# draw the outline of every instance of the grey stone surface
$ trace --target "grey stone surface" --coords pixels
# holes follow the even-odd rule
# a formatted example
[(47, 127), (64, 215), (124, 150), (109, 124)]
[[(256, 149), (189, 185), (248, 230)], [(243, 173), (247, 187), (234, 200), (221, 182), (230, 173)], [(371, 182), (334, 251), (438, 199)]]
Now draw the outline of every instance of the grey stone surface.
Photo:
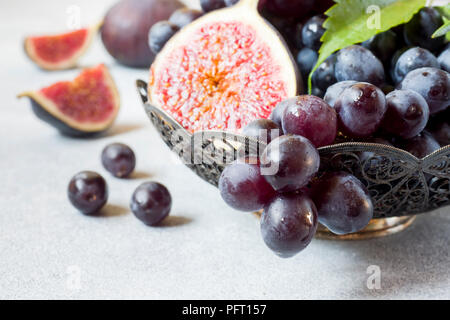
[[(117, 123), (108, 135), (97, 139), (81, 140), (66, 138), (35, 118), (27, 101), (15, 99), (15, 95), (24, 90), (38, 88), (58, 80), (71, 78), (79, 71), (44, 72), (35, 67), (24, 55), (20, 41), (27, 34), (62, 30), (66, 29), (67, 7), (72, 4), (80, 5), (83, 24), (95, 23), (112, 1), (46, 1), (36, 2), (20, 0), (1, 4), (0, 15), (2, 40), (0, 44), (1, 59), (0, 150), (0, 299), (37, 298), (101, 299), (105, 298), (198, 299), (369, 299), (450, 298), (450, 211), (448, 207), (419, 217), (407, 231), (381, 239), (350, 242), (315, 240), (304, 252), (289, 260), (279, 259), (266, 248), (260, 237), (258, 222), (254, 216), (229, 209), (221, 200), (217, 190), (202, 181), (178, 163), (158, 137), (145, 116), (134, 88), (135, 78), (147, 79), (148, 71), (128, 69), (115, 64), (102, 48), (100, 38), (82, 60), (83, 66), (104, 62), (110, 67), (121, 93), (122, 107)], [(97, 170), (106, 177), (110, 187), (110, 205), (104, 209), (105, 217), (85, 217), (71, 207), (66, 196), (66, 186), (72, 175), (83, 169)], [(172, 215), (162, 227), (150, 228), (143, 225), (128, 211), (128, 201), (135, 187), (145, 180), (161, 181), (170, 189), (174, 200)], [(117, 141), (129, 144), (137, 153), (137, 172), (133, 179), (119, 180), (112, 177), (102, 168), (99, 159), (102, 148), (108, 143)], [(372, 264), (381, 268), (381, 289), (372, 291), (367, 288), (367, 269)]]

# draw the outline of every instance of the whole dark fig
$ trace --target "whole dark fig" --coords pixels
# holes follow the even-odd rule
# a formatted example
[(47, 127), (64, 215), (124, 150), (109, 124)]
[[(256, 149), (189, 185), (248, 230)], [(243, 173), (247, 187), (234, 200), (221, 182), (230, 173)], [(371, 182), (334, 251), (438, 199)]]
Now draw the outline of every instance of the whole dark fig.
[(106, 14), (103, 25), (101, 29), (101, 35), (103, 43), (108, 52), (120, 63), (132, 67), (144, 68), (149, 67), (155, 58), (155, 54), (151, 52), (148, 43), (148, 33), (153, 24), (162, 20), (167, 20), (174, 11), (184, 6), (176, 0), (122, 0), (113, 6)]

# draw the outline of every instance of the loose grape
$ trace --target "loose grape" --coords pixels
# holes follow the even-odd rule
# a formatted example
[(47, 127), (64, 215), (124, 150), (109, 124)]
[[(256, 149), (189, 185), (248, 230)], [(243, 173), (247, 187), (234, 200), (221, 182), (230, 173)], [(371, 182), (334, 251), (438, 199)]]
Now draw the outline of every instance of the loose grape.
[(450, 72), (450, 44), (449, 44), (444, 51), (442, 51), (440, 55), (438, 57), (438, 61), (440, 65), (441, 69), (447, 72)]
[(200, 0), (200, 4), (202, 9), (204, 12), (208, 12), (219, 9), (224, 8), (226, 5), (224, 1), (225, 0)]
[(267, 246), (276, 254), (280, 257), (285, 258), (291, 257), (303, 250), (311, 241), (317, 229), (317, 210), (313, 202), (306, 196), (294, 193), (288, 193), (286, 194), (281, 194), (274, 198), (264, 210), (261, 218), (260, 225), (262, 237)]
[(448, 72), (435, 68), (426, 67), (414, 70), (408, 73), (404, 79), (399, 85), (399, 89), (409, 89), (417, 92), (422, 95), (428, 104), (430, 110), (430, 114), (434, 114), (447, 109), (450, 105), (450, 75)]
[(317, 87), (321, 90), (326, 91), (329, 86), (333, 85), (337, 81), (335, 75), (335, 67), (336, 57), (337, 56), (333, 55), (329, 57), (322, 63), (319, 66), (314, 72), (312, 78), (312, 82), (313, 86)]
[(301, 136), (293, 135), (286, 135), (275, 139), (266, 147), (261, 158), (261, 171), (265, 178), (272, 186), (276, 190), (280, 192), (294, 191), (299, 189), (306, 185), (317, 172), (320, 164), (320, 158), (317, 150), (308, 139)]
[(386, 31), (373, 36), (368, 40), (362, 43), (362, 46), (370, 50), (379, 60), (385, 64), (388, 64), (392, 56), (395, 52), (397, 48), (398, 44), (397, 34), (391, 30)]
[(282, 135), (282, 132), (279, 127), (274, 121), (267, 119), (259, 119), (251, 122), (243, 129), (242, 134), (246, 136), (255, 138), (259, 140), (268, 144), (275, 138)]
[(437, 59), (429, 50), (418, 47), (414, 47), (406, 51), (399, 57), (395, 66), (393, 76), (394, 76), (393, 80), (397, 83), (401, 82), (408, 73), (413, 70), (424, 67), (430, 67), (439, 68), (439, 64)]
[(160, 21), (153, 25), (150, 29), (148, 39), (149, 37), (149, 46), (152, 52), (156, 54), (160, 52), (164, 46), (176, 32), (180, 29), (175, 25), (168, 21)]
[(357, 83), (344, 90), (335, 103), (334, 107), (338, 115), (339, 127), (345, 134), (351, 137), (358, 138), (367, 137), (373, 134), (378, 128), (385, 114), (387, 108), (385, 95), (380, 89), (369, 83)]
[(353, 80), (363, 82), (367, 82), (377, 86), (381, 85), (385, 80), (384, 68), (381, 62), (374, 54), (364, 47), (356, 45), (352, 45), (341, 50), (337, 53), (335, 72), (337, 81)]
[(91, 215), (96, 213), (106, 204), (108, 196), (108, 188), (106, 182), (102, 176), (95, 172), (89, 171), (84, 171), (75, 175), (70, 181), (67, 192), (68, 193), (68, 197), (73, 206), (86, 215)]
[(406, 139), (412, 138), (422, 132), (428, 122), (429, 116), (429, 108), (424, 98), (416, 92), (411, 90), (396, 90), (386, 95), (387, 109), (381, 127), (384, 131)]
[(324, 100), (332, 107), (334, 107), (334, 105), (339, 96), (341, 95), (344, 90), (357, 83), (357, 82), (352, 80), (348, 80), (346, 81), (342, 81), (335, 84), (334, 84), (328, 88), (324, 97)]
[(310, 18), (304, 25), (302, 31), (302, 41), (304, 46), (312, 49), (316, 51), (320, 48), (321, 44), (320, 40), (325, 31), (322, 25), (325, 21), (326, 17), (322, 15), (316, 16)]
[(298, 53), (296, 58), (297, 64), (302, 75), (304, 81), (306, 84), (307, 77), (308, 79), (309, 74), (315, 65), (317, 61), (318, 56), (317, 52), (309, 48), (302, 48)]
[(289, 100), (287, 99), (278, 103), (274, 109), (272, 111), (269, 117), (270, 121), (271, 120), (278, 125), (279, 128), (283, 127), (282, 126), (282, 117), (285, 109), (288, 105), (289, 104)]
[(421, 159), (425, 157), (435, 151), (441, 148), (440, 147), (439, 143), (435, 140), (431, 134), (424, 130), (421, 134), (403, 142), (402, 146), (400, 147), (409, 152), (418, 158)]
[(335, 110), (328, 105), (325, 101), (318, 97), (310, 95), (304, 95), (288, 99), (288, 106), (285, 110), (282, 119), (282, 124), (283, 132), (287, 134), (293, 134), (302, 136), (310, 140), (316, 148), (317, 148), (331, 144), (335, 140), (337, 132), (337, 118)]
[(199, 10), (189, 8), (185, 7), (187, 8), (181, 8), (173, 12), (168, 21), (179, 28), (180, 29), (189, 24), (203, 15), (203, 12)]
[(436, 38), (432, 38), (432, 34), (443, 24), (443, 20), (439, 11), (431, 7), (424, 7), (404, 26), (404, 38), (407, 44), (411, 46), (420, 46), (433, 52), (438, 51), (443, 47), (446, 38), (443, 36)]
[(326, 174), (313, 184), (313, 200), (317, 207), (318, 212), (319, 222), (325, 226), (332, 232), (339, 235), (353, 233), (359, 231), (368, 225), (373, 216), (373, 204), (367, 190), (361, 182), (354, 176), (344, 172), (334, 172)]
[(247, 158), (245, 159), (240, 159), (226, 166), (219, 179), (219, 187), (220, 193), (224, 201), (231, 207), (237, 210), (244, 211), (256, 211), (261, 209), (275, 196), (275, 192), (268, 182), (264, 178), (261, 174), (258, 161), (254, 158)]
[(168, 216), (170, 212), (172, 204), (172, 199), (170, 194), (166, 187), (161, 184), (154, 182), (147, 182), (140, 185), (133, 193), (130, 203), (130, 207), (135, 216), (140, 220), (147, 225), (152, 226), (156, 225)]
[(134, 153), (132, 149), (128, 146), (124, 144), (120, 143), (114, 143), (105, 147), (102, 152), (101, 159), (104, 168), (116, 177), (120, 178), (124, 178), (130, 175), (133, 171), (135, 167), (136, 163), (136, 158)]

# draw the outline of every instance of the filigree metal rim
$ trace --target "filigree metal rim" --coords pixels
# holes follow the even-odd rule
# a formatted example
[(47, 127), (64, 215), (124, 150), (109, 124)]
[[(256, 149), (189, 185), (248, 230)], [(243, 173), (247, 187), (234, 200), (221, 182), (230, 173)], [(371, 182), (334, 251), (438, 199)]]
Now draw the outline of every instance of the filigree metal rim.
[[(450, 204), (450, 145), (444, 147), (423, 158), (419, 159), (408, 152), (394, 147), (375, 143), (355, 142), (345, 142), (319, 148), (323, 170), (346, 170), (356, 175), (368, 187), (375, 205), (375, 211), (374, 218), (384, 218), (398, 216), (413, 215), (430, 211)], [(222, 151), (226, 154), (232, 151), (231, 157), (235, 156), (239, 148), (246, 147), (246, 153), (255, 152), (250, 146), (256, 145), (256, 151), (265, 147), (265, 143), (237, 134), (214, 130), (197, 132), (192, 134), (185, 129), (167, 113), (159, 108), (148, 103), (147, 94), (147, 83), (141, 80), (137, 80), (136, 84), (147, 114), (166, 144), (173, 150), (177, 147), (170, 138), (175, 131), (178, 133), (176, 143), (181, 142), (184, 147), (180, 150), (179, 157), (188, 155), (191, 162), (185, 164), (205, 181), (217, 186), (219, 177), (225, 165), (215, 162), (214, 157), (205, 157), (203, 151), (207, 148)], [(228, 146), (228, 151), (215, 145), (220, 140)], [(195, 145), (195, 140), (200, 140), (200, 146)], [(192, 160), (196, 160), (200, 156), (200, 162), (196, 163)]]

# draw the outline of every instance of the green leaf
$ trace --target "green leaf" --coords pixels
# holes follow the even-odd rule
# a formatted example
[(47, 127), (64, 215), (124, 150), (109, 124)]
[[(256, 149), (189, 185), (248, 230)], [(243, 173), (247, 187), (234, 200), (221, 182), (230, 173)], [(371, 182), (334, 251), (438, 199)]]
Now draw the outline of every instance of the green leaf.
[(435, 7), (439, 12), (440, 10), (441, 15), (449, 19), (450, 19), (450, 4), (448, 4), (444, 6)]
[(440, 37), (446, 35), (447, 39), (450, 34), (450, 20), (445, 17), (443, 17), (444, 23), (442, 26), (433, 33), (432, 38), (435, 38)]
[(311, 94), (311, 86), (312, 74), (318, 67), (322, 63), (333, 53), (348, 46), (365, 41), (377, 34), (390, 29), (395, 26), (408, 22), (420, 9), (426, 5), (426, 0), (335, 0), (336, 4), (325, 13), (328, 17), (324, 24), (326, 31), (321, 39), (323, 43), (319, 51), (319, 57), (317, 63), (309, 75), (308, 84), (308, 90)]
[(450, 4), (447, 4), (449, 5), (438, 7), (435, 8), (440, 11), (440, 12), (443, 17), (444, 23), (432, 36), (433, 38), (445, 35), (447, 41), (450, 41), (450, 29), (449, 25), (450, 15)]

